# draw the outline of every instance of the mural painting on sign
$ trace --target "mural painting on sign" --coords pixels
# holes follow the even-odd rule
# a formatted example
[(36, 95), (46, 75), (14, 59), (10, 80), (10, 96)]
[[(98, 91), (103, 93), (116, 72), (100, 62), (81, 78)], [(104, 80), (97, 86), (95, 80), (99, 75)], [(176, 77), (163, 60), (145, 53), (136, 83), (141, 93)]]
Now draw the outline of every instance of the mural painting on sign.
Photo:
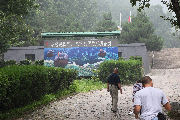
[(52, 40), (53, 41), (45, 41), (44, 56), (44, 64), (45, 66), (54, 67), (61, 67), (66, 68), (75, 69), (79, 72), (79, 76), (93, 76), (94, 74), (93, 70), (97, 69), (100, 64), (101, 63), (106, 60), (117, 59), (118, 59), (118, 47), (113, 46), (112, 42), (111, 40), (105, 41), (100, 40), (76, 41), (75, 40), (71, 41), (65, 40), (67, 41), (59, 41), (61, 40), (56, 41)]

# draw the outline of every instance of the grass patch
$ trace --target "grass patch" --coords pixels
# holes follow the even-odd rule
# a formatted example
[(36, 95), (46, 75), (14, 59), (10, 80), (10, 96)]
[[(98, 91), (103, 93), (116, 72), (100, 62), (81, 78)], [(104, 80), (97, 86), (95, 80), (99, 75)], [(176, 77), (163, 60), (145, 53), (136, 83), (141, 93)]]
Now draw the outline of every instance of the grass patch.
[(76, 80), (74, 81), (74, 85), (77, 86), (76, 91), (77, 92), (88, 92), (92, 90), (100, 90), (106, 87), (107, 86), (100, 81), (98, 80), (100, 79), (82, 79), (80, 80)]
[(102, 89), (106, 87), (106, 85), (102, 83), (102, 82), (97, 79), (82, 79), (80, 80), (75, 80), (72, 85), (71, 85), (69, 89), (65, 89), (57, 92), (58, 93), (52, 94), (48, 94), (42, 97), (40, 100), (33, 102), (30, 104), (23, 107), (14, 109), (5, 112), (1, 112), (0, 110), (0, 120), (6, 120), (18, 118), (26, 114), (30, 113), (38, 108), (48, 104), (51, 102), (66, 96), (68, 95), (72, 95), (74, 93), (84, 92), (88, 92), (92, 90), (98, 90)]

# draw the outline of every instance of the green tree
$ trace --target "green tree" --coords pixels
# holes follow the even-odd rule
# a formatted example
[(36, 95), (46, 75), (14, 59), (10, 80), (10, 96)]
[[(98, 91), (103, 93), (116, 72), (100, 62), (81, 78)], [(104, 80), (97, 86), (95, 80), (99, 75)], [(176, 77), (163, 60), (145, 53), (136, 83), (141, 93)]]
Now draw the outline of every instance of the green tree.
[(107, 31), (113, 31), (117, 29), (117, 27), (115, 23), (115, 22), (112, 21), (112, 17), (111, 12), (107, 13), (103, 15), (103, 20), (99, 21), (97, 24), (96, 31), (102, 32)]
[(151, 35), (147, 38), (140, 38), (140, 41), (145, 43), (146, 45), (147, 50), (152, 51), (160, 51), (162, 49), (163, 45), (163, 39), (162, 38), (157, 36), (158, 35), (153, 34)]
[[(164, 47), (169, 47), (167, 48), (176, 47), (180, 47), (179, 45), (180, 45), (180, 39), (172, 34), (172, 26), (170, 22), (166, 20), (164, 20), (158, 16), (173, 16), (169, 13), (165, 13), (165, 11), (163, 11), (163, 9), (161, 5), (154, 5), (156, 6), (152, 6), (149, 8), (145, 9), (145, 11), (150, 19), (151, 23), (152, 22), (155, 29), (155, 34), (157, 34), (157, 35), (162, 37), (164, 40)], [(178, 43), (179, 40), (179, 44)]]
[(163, 46), (163, 42), (162, 38), (161, 38), (154, 34), (154, 30), (153, 25), (150, 21), (146, 14), (144, 13), (138, 13), (137, 16), (132, 18), (132, 23), (125, 23), (122, 30), (120, 40), (123, 43), (145, 43), (149, 51), (156, 51), (161, 50), (162, 46)]
[(39, 4), (39, 9), (35, 11), (31, 11), (31, 14), (26, 18), (27, 22), (27, 24), (31, 25), (35, 30), (36, 31), (40, 31), (37, 33), (46, 32), (71, 32), (86, 31), (90, 31), (93, 27), (95, 25), (96, 17), (96, 2), (95, 4), (94, 0), (74, 0), (76, 1), (68, 0), (59, 0), (61, 1), (55, 0), (45, 0), (47, 1), (41, 0), (37, 0), (37, 4)]
[[(168, 16), (172, 17), (172, 14), (169, 12), (165, 11), (161, 5), (154, 5), (154, 4), (149, 7), (150, 8), (145, 8), (145, 10), (144, 10), (152, 23), (155, 31), (155, 34), (163, 38), (164, 40), (164, 42), (163, 46), (166, 47), (180, 47), (180, 40), (178, 36), (176, 35), (172, 35), (172, 26), (169, 20), (164, 20), (159, 16)], [(98, 13), (99, 19), (103, 17), (102, 13), (106, 12), (111, 11), (113, 20), (114, 21), (119, 24), (119, 14), (121, 11), (122, 15), (122, 22), (127, 22), (128, 20), (129, 15), (129, 11), (131, 11), (133, 16), (137, 14), (137, 7), (132, 7), (131, 3), (127, 0), (99, 0), (97, 1)], [(161, 2), (157, 0), (156, 2), (160, 3)]]
[(43, 45), (43, 41), (39, 35), (43, 32), (76, 32), (91, 31), (94, 27), (96, 23), (97, 16), (96, 5), (95, 0), (36, 0), (36, 3), (39, 4), (39, 8), (36, 10), (32, 10), (28, 16), (26, 18), (26, 23), (32, 27), (34, 31), (34, 35), (33, 36), (38, 38), (40, 45)]
[[(33, 31), (29, 28), (29, 26), (25, 24), (24, 20), (24, 16), (26, 16), (31, 9), (35, 7), (34, 0), (1, 0), (0, 3), (0, 30), (1, 28), (0, 35), (0, 54), (1, 54), (7, 51), (7, 50), (10, 46), (19, 45), (25, 44), (30, 37), (30, 33)], [(28, 41), (29, 43), (30, 41), (30, 40)]]
[[(175, 18), (176, 16), (177, 20), (173, 18), (167, 17), (163, 17), (167, 20), (171, 20), (170, 21), (174, 26), (178, 26), (180, 29), (180, 0), (171, 0), (171, 2), (167, 2), (167, 0), (161, 0), (161, 2), (167, 6), (169, 11), (172, 12), (176, 13), (175, 14)], [(138, 10), (140, 11), (146, 7), (150, 8), (148, 7), (150, 7), (150, 1), (152, 0), (130, 0), (130, 3), (134, 6), (138, 5), (136, 4), (139, 3), (139, 7)]]

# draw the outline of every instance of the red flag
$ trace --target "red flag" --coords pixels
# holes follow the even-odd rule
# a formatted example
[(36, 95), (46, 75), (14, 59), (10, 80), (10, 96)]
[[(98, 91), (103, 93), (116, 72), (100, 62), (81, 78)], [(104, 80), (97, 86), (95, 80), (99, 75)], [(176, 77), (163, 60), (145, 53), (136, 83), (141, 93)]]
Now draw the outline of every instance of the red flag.
[(131, 22), (131, 12), (130, 10), (130, 15), (128, 21), (129, 22)]
[(48, 48), (48, 42), (45, 43)]
[(131, 16), (129, 16), (128, 22), (131, 22)]

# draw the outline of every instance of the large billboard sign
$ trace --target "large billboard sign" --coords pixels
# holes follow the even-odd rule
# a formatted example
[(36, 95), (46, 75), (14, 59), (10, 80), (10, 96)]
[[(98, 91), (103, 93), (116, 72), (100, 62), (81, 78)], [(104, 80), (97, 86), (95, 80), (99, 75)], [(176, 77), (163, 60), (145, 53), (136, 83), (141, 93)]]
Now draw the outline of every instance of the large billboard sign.
[(118, 59), (118, 49), (116, 41), (110, 40), (45, 40), (44, 45), (44, 65), (46, 66), (57, 67), (61, 67), (75, 69), (79, 72), (79, 76), (90, 76), (94, 75), (93, 70), (98, 68), (98, 67), (103, 61), (108, 60), (114, 59)]

